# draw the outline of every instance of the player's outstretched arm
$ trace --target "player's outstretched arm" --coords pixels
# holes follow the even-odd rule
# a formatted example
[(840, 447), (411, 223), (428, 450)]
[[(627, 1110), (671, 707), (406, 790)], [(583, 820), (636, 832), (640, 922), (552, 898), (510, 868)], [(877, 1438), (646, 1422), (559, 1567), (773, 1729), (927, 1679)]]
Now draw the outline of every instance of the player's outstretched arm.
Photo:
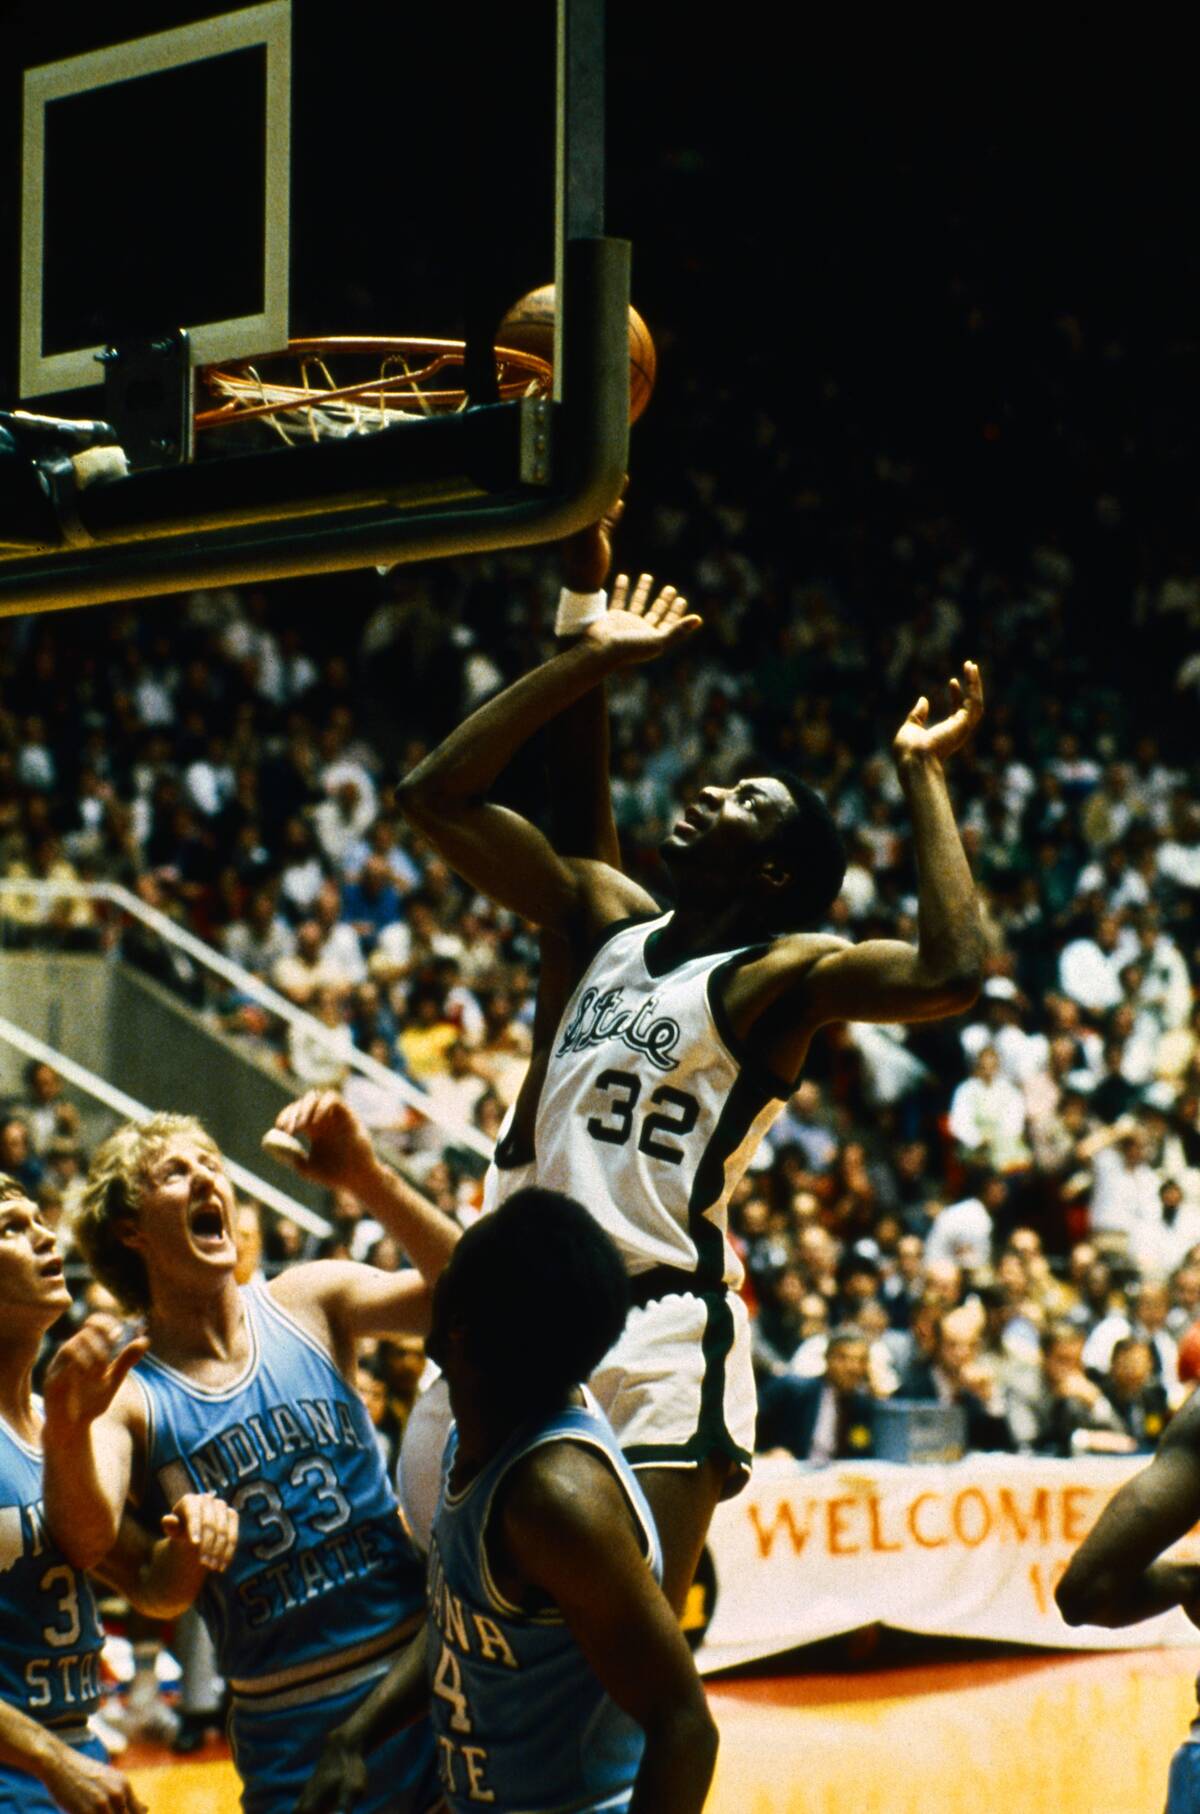
[(365, 1754), (399, 1729), (419, 1717), (429, 1707), (430, 1691), (426, 1665), (427, 1633), (423, 1626), (377, 1687), (343, 1724), (330, 1732), (317, 1765), (297, 1805), (296, 1814), (346, 1814), (368, 1787)]
[(918, 876), (918, 941), (915, 947), (899, 941), (873, 940), (836, 949), (817, 959), (804, 979), (804, 1000), (813, 1026), (836, 1020), (907, 1021), (936, 1018), (964, 1010), (976, 999), (981, 981), (982, 938), (976, 893), (946, 785), (945, 763), (967, 740), (984, 713), (982, 680), (976, 663), (966, 662), (961, 680), (950, 680), (951, 712), (931, 725), (927, 698), (920, 698), (899, 729), (892, 746), (897, 772), (910, 808)]
[(648, 660), (668, 651), (699, 627), (700, 618), (686, 613), (686, 602), (665, 587), (641, 615), (616, 609), (588, 627), (579, 643), (551, 658), (479, 708), (399, 784), (398, 804), (465, 880), (494, 900), (546, 928), (568, 934), (590, 918), (601, 925), (630, 911), (654, 909), (646, 892), (601, 866), (564, 859), (538, 830), (519, 815), (487, 802), (487, 792), (510, 760), (535, 732), (619, 668)]
[(115, 1547), (131, 1481), (134, 1451), (134, 1429), (141, 1410), (132, 1385), (125, 1386), (126, 1375), (150, 1344), (144, 1336), (124, 1343), (125, 1328), (114, 1316), (94, 1315), (53, 1356), (44, 1381), (44, 1499), (47, 1524), (57, 1544), (76, 1568), (94, 1568)]
[[(610, 745), (607, 689), (603, 681), (550, 721), (545, 734), (551, 844), (563, 857), (587, 859), (621, 871), (623, 867), (610, 787)], [(609, 599), (604, 592), (612, 557), (612, 535), (625, 509), (621, 498), (601, 521), (568, 538), (560, 547), (564, 590), (555, 630), (564, 643), (582, 634), (587, 623), (610, 608), (624, 608), (628, 598), (628, 581), (620, 575)], [(538, 975), (532, 1031), (533, 1058), (517, 1104), (516, 1123), (522, 1127), (536, 1106), (549, 1047), (578, 974), (569, 940), (544, 928), (539, 943)], [(648, 575), (638, 581), (639, 609), (644, 609), (653, 587)]]
[(713, 1776), (719, 1739), (689, 1650), (673, 1613), (639, 1549), (624, 1496), (607, 1466), (587, 1451), (566, 1444), (535, 1451), (516, 1477), (499, 1514), (504, 1548), (521, 1574), (552, 1598), (606, 1691), (644, 1731), (646, 1743), (629, 1814), (700, 1814)]
[(57, 1806), (69, 1814), (146, 1814), (145, 1804), (139, 1799), (124, 1773), (76, 1751), (20, 1710), (0, 1699), (0, 1764), (26, 1771), (45, 1786)]
[(136, 1610), (153, 1619), (173, 1620), (193, 1605), (210, 1575), (223, 1572), (234, 1558), (239, 1526), (237, 1510), (210, 1492), (183, 1495), (162, 1519), (161, 1536), (156, 1539), (128, 1514), (123, 1518), (115, 1547), (93, 1571), (102, 1580), (119, 1590)]
[[(605, 684), (603, 680), (556, 717), (547, 726), (547, 766), (552, 844), (561, 855), (592, 859), (621, 869), (620, 845), (612, 809), (609, 725)], [(601, 521), (568, 538), (561, 546), (561, 568), (568, 602), (593, 599), (588, 621), (596, 619), (604, 608), (645, 610), (653, 590), (651, 576), (642, 574), (632, 596), (625, 575), (619, 575), (607, 604), (603, 596), (611, 565), (613, 533), (625, 509), (620, 499)], [(568, 616), (559, 634), (565, 639), (583, 634), (586, 623), (572, 625)]]
[(423, 1194), (377, 1156), (365, 1126), (350, 1105), (334, 1091), (311, 1091), (286, 1107), (276, 1118), (275, 1127), (299, 1140), (307, 1150), (287, 1159), (300, 1174), (328, 1188), (348, 1190), (402, 1247), (411, 1262), (429, 1285), (434, 1283), (448, 1261), (462, 1231)]
[(1200, 1398), (1197, 1394), (1174, 1416), (1150, 1465), (1125, 1484), (1111, 1500), (1072, 1559), (1055, 1595), (1060, 1610), (1068, 1625), (1093, 1624), (1115, 1629), (1134, 1624), (1180, 1604), (1195, 1618), (1200, 1615), (1200, 1566), (1157, 1560), (1200, 1519)]

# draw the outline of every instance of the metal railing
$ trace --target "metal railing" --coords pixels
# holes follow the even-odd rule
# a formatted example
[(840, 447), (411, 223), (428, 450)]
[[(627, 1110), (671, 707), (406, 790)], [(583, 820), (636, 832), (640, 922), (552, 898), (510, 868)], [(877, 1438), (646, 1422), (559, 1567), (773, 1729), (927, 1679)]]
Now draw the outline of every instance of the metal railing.
[(9, 900), (31, 899), (44, 904), (65, 899), (102, 903), (148, 928), (210, 975), (217, 977), (292, 1029), (326, 1044), (349, 1069), (392, 1092), (440, 1130), (450, 1144), (468, 1149), (490, 1161), (494, 1144), (472, 1124), (450, 1117), (438, 1109), (424, 1091), (357, 1048), (348, 1053), (335, 1041), (338, 1034), (253, 974), (120, 885), (108, 882), (89, 883), (4, 877), (0, 879), (0, 922)]
[[(25, 1057), (48, 1065), (70, 1085), (123, 1120), (144, 1123), (152, 1118), (155, 1111), (0, 1015), (0, 1040), (22, 1053)], [(322, 1237), (331, 1233), (331, 1224), (287, 1194), (226, 1156), (225, 1167), (236, 1189), (316, 1236)]]

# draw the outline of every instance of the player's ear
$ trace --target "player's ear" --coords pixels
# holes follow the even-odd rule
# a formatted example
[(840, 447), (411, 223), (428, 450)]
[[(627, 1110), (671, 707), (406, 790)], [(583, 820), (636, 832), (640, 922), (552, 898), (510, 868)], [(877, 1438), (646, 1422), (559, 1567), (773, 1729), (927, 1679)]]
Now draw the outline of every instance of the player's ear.
[(131, 1212), (126, 1211), (113, 1219), (112, 1228), (118, 1242), (122, 1245), (135, 1250), (143, 1249), (145, 1243), (137, 1217)]
[(791, 880), (791, 873), (777, 857), (767, 857), (758, 867), (758, 875), (769, 890), (776, 891), (787, 886)]

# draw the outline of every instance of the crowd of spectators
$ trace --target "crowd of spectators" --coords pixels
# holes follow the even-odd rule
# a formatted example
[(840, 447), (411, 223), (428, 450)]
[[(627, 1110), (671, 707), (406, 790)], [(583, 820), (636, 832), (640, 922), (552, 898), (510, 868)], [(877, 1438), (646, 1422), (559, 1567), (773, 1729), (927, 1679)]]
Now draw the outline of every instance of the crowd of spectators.
[[(844, 834), (850, 866), (828, 927), (851, 938), (916, 935), (911, 836), (887, 746), (916, 695), (937, 690), (965, 654), (980, 657), (990, 698), (979, 736), (954, 762), (953, 796), (979, 889), (986, 947), (984, 992), (964, 1018), (916, 1027), (834, 1027), (814, 1042), (805, 1077), (738, 1192), (731, 1221), (746, 1258), (765, 1401), (787, 1402), (778, 1383), (866, 1365), (864, 1392), (967, 1401), (970, 1439), (1034, 1450), (1145, 1446), (1188, 1384), (1200, 1278), (1200, 1013), (1193, 984), (1200, 941), (1200, 778), (1185, 722), (1200, 657), (1200, 566), (1185, 542), (1139, 534), (1096, 427), (1091, 495), (1079, 446), (1072, 509), (997, 520), (890, 435), (867, 436), (854, 392), (830, 370), (797, 420), (736, 397), (719, 379), (691, 380), (686, 335), (660, 348), (677, 378), (635, 431), (634, 482), (618, 557), (683, 589), (707, 628), (671, 662), (631, 670), (610, 686), (614, 801), (627, 867), (659, 890), (658, 839), (702, 783), (782, 762), (825, 792)], [(395, 784), (422, 752), (484, 697), (547, 652), (558, 579), (553, 552), (534, 550), (0, 624), (0, 941), (113, 951), (148, 971), (297, 1087), (339, 1087), (444, 1208), (469, 1216), (478, 1204), (480, 1157), (438, 1129), (467, 1121), (491, 1136), (520, 1083), (529, 1046), (538, 947), (532, 927), (468, 892), (394, 810)], [(116, 880), (309, 1014), (292, 1023), (105, 903), (32, 893), (29, 881)], [(1065, 317), (1042, 349), (1062, 395), (1090, 393), (1126, 356)], [(33, 1136), (34, 1101), (5, 1127), (6, 1168), (21, 1174), (23, 1143), (67, 1198), (83, 1161), (67, 1124)], [(505, 778), (506, 797), (536, 813), (544, 789), (536, 750)], [(436, 1119), (423, 1122), (356, 1052), (427, 1091)], [(332, 1250), (370, 1251), (340, 1209)], [(268, 1262), (287, 1263), (298, 1237), (269, 1229)], [(825, 1398), (817, 1447), (837, 1446)], [(963, 300), (963, 361), (978, 328)]]

